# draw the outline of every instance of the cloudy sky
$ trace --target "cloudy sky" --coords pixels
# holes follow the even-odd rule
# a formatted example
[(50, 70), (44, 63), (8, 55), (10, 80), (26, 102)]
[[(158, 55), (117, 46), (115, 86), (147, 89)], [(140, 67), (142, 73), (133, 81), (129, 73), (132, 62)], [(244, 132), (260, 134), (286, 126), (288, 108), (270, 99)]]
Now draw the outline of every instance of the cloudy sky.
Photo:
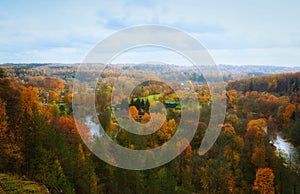
[[(185, 31), (198, 40), (207, 49), (217, 64), (224, 64), (245, 65), (249, 64), (276, 65), (300, 65), (300, 2), (296, 0), (279, 1), (275, 0), (255, 1), (223, 1), (219, 0), (205, 1), (178, 1), (174, 0), (154, 1), (147, 0), (139, 1), (128, 0), (102, 1), (88, 1), (54, 0), (50, 1), (28, 0), (0, 0), (0, 63), (15, 62), (61, 62), (66, 63), (81, 62), (93, 47), (114, 32), (131, 26), (147, 24), (154, 24), (167, 25)], [(160, 50), (144, 49), (143, 52), (134, 50), (120, 57), (116, 62), (138, 62), (148, 60), (167, 62), (172, 62), (176, 57)]]

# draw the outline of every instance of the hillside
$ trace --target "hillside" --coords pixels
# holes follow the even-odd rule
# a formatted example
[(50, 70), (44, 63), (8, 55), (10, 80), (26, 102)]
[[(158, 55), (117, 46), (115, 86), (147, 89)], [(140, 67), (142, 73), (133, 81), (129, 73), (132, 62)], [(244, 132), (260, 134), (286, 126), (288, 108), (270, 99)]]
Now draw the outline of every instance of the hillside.
[[(93, 80), (94, 71), (86, 71), (87, 82), (81, 84), (82, 91), (78, 99), (72, 91), (72, 76), (68, 76), (64, 79), (51, 75), (47, 76), (35, 75), (34, 71), (26, 71), (17, 73), (4, 69), (0, 83), (0, 171), (20, 176), (26, 175), (26, 179), (5, 175), (0, 176), (1, 193), (45, 193), (44, 186), (39, 186), (36, 182), (46, 185), (50, 193), (103, 193), (110, 194), (195, 193), (299, 193), (300, 189), (300, 108), (299, 73), (287, 73), (253, 77), (230, 82), (222, 95), (227, 96), (227, 113), (219, 135), (211, 149), (203, 155), (199, 156), (198, 152), (210, 122), (212, 96), (208, 87), (198, 82), (191, 73), (186, 76), (194, 86), (199, 106), (189, 107), (192, 112), (200, 111), (200, 115), (195, 122), (191, 117), (184, 117), (184, 123), (198, 123), (193, 139), (183, 152), (171, 161), (157, 168), (135, 171), (118, 168), (102, 161), (87, 148), (93, 142), (96, 148), (109, 148), (98, 143), (102, 137), (98, 127), (100, 123), (104, 131), (115, 143), (132, 150), (152, 150), (169, 141), (177, 131), (189, 130), (189, 127), (180, 127), (182, 108), (162, 107), (151, 104), (156, 98), (162, 102), (178, 102), (179, 95), (189, 97), (189, 91), (184, 84), (170, 84), (170, 88), (162, 82), (149, 81), (136, 86), (130, 96), (113, 87), (111, 80), (119, 76), (123, 85), (130, 84), (130, 80), (120, 76), (121, 70), (107, 70), (97, 84), (95, 108), (98, 114), (93, 118), (88, 115), (80, 120), (73, 117), (79, 99), (86, 102), (91, 102), (93, 95), (89, 94), (89, 81)], [(152, 118), (164, 118), (164, 122), (154, 133), (146, 135), (133, 134), (119, 124), (130, 117), (140, 125)], [(114, 111), (120, 109), (121, 117), (116, 119), (112, 117), (111, 96), (115, 97), (117, 107)], [(120, 164), (119, 155), (108, 150), (110, 161), (114, 161), (114, 165)], [(131, 70), (124, 73), (130, 78), (134, 75), (144, 77), (140, 70)], [(212, 85), (216, 92), (224, 83)], [(80, 113), (89, 113), (89, 107), (83, 107)], [(288, 147), (293, 148), (293, 152), (284, 152)], [(169, 72), (167, 76), (176, 78), (175, 74)], [(141, 163), (149, 162), (145, 158), (141, 158)], [(180, 149), (183, 144), (177, 143), (176, 148)], [(166, 109), (166, 118), (161, 114)], [(132, 157), (133, 160), (140, 160), (140, 157)], [(156, 123), (160, 125), (160, 119), (155, 119)], [(52, 72), (60, 73), (57, 68)], [(87, 140), (87, 145), (81, 140)]]
[(8, 193), (6, 194), (15, 193), (49, 193), (47, 189), (44, 185), (41, 185), (33, 181), (29, 181), (24, 179), (20, 177), (15, 176), (6, 174), (0, 174), (0, 193), (3, 194)]
[(300, 72), (296, 72), (294, 73), (285, 73), (269, 75), (261, 76), (257, 77), (253, 77), (249, 79), (243, 79), (235, 81), (230, 81), (228, 85), (228, 89), (234, 89), (241, 92), (253, 91), (262, 92), (268, 92), (273, 94), (282, 95), (290, 95), (294, 93), (299, 91)]

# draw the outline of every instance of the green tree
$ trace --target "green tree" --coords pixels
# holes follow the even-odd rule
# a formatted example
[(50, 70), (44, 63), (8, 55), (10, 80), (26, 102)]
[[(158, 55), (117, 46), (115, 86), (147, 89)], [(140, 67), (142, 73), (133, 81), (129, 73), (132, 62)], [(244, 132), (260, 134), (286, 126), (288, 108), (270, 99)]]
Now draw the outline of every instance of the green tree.
[(129, 105), (130, 106), (134, 106), (134, 99), (132, 97)]
[(0, 69), (0, 79), (5, 77), (5, 74), (3, 69), (1, 67)]
[[(73, 190), (70, 182), (64, 173), (59, 156), (63, 156), (66, 152), (59, 154), (59, 152), (63, 150), (66, 151), (65, 147), (58, 148), (56, 147), (60, 141), (58, 137), (45, 116), (39, 113), (37, 109), (33, 109), (31, 115), (25, 112), (22, 121), (21, 126), (23, 134), (23, 144), (22, 151), (24, 155), (24, 164), (23, 173), (32, 179), (42, 183), (50, 187), (56, 187), (62, 190), (67, 193), (72, 193)], [(60, 159), (64, 162), (64, 157)], [(69, 164), (64, 164), (64, 166), (71, 165)]]
[(137, 98), (134, 102), (134, 106), (138, 109), (142, 108), (141, 107), (141, 103), (140, 98)]
[(299, 146), (300, 146), (300, 119), (297, 119), (292, 129), (291, 130), (291, 138), (294, 145)]
[(141, 103), (141, 107), (145, 112), (145, 103), (143, 98), (142, 97)]
[(145, 104), (145, 112), (149, 112), (150, 104), (149, 100), (148, 99), (147, 97)]
[(58, 117), (60, 115), (60, 111), (59, 107), (54, 100), (51, 107), (51, 113), (54, 117)]

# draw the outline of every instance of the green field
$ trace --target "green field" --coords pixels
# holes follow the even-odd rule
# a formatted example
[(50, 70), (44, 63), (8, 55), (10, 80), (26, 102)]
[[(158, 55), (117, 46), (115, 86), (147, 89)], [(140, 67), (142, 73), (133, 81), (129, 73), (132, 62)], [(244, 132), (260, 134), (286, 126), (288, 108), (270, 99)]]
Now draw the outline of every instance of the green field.
[[(141, 97), (139, 99), (142, 100), (143, 98), (145, 103), (147, 99), (148, 99), (150, 103), (157, 102), (160, 96), (160, 94), (152, 94), (146, 97)], [(181, 107), (180, 103), (177, 103), (177, 106), (175, 108), (176, 110), (180, 110), (181, 108)], [(134, 98), (133, 97), (134, 101), (138, 99), (138, 98)]]
[[(144, 99), (145, 103), (148, 98), (149, 102), (153, 102), (158, 101), (158, 99), (160, 95), (161, 94), (152, 94), (146, 97), (141, 97), (139, 98), (140, 100)], [(134, 101), (138, 99), (138, 98), (134, 98)]]

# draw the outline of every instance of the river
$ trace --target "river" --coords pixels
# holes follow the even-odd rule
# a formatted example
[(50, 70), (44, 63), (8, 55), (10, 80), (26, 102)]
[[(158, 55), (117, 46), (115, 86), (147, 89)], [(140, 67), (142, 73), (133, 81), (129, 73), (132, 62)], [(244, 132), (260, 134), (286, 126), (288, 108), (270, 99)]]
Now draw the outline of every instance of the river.
[(101, 137), (102, 135), (99, 130), (100, 130), (100, 125), (95, 123), (95, 122), (92, 121), (92, 116), (88, 116), (86, 117), (85, 126), (86, 124), (89, 128), (93, 136), (96, 135), (94, 136), (99, 136)]
[[(299, 168), (299, 158), (297, 150), (291, 143), (284, 140), (281, 133), (277, 133), (276, 137), (271, 139), (270, 143), (276, 147), (276, 155), (280, 157), (283, 157), (285, 161), (285, 165), (288, 166), (292, 166), (296, 167), (297, 165)], [(102, 135), (99, 131), (100, 126), (94, 122), (92, 120), (92, 116), (87, 116), (86, 119), (85, 123), (89, 128), (93, 136), (95, 135), (101, 137)]]
[(273, 144), (276, 148), (276, 152), (277, 156), (282, 157), (283, 157), (285, 161), (285, 165), (288, 166), (299, 167), (299, 158), (297, 150), (294, 146), (294, 145), (289, 142), (288, 142), (285, 140), (283, 138), (281, 133), (277, 133), (277, 136), (273, 139), (271, 140), (271, 144)]

